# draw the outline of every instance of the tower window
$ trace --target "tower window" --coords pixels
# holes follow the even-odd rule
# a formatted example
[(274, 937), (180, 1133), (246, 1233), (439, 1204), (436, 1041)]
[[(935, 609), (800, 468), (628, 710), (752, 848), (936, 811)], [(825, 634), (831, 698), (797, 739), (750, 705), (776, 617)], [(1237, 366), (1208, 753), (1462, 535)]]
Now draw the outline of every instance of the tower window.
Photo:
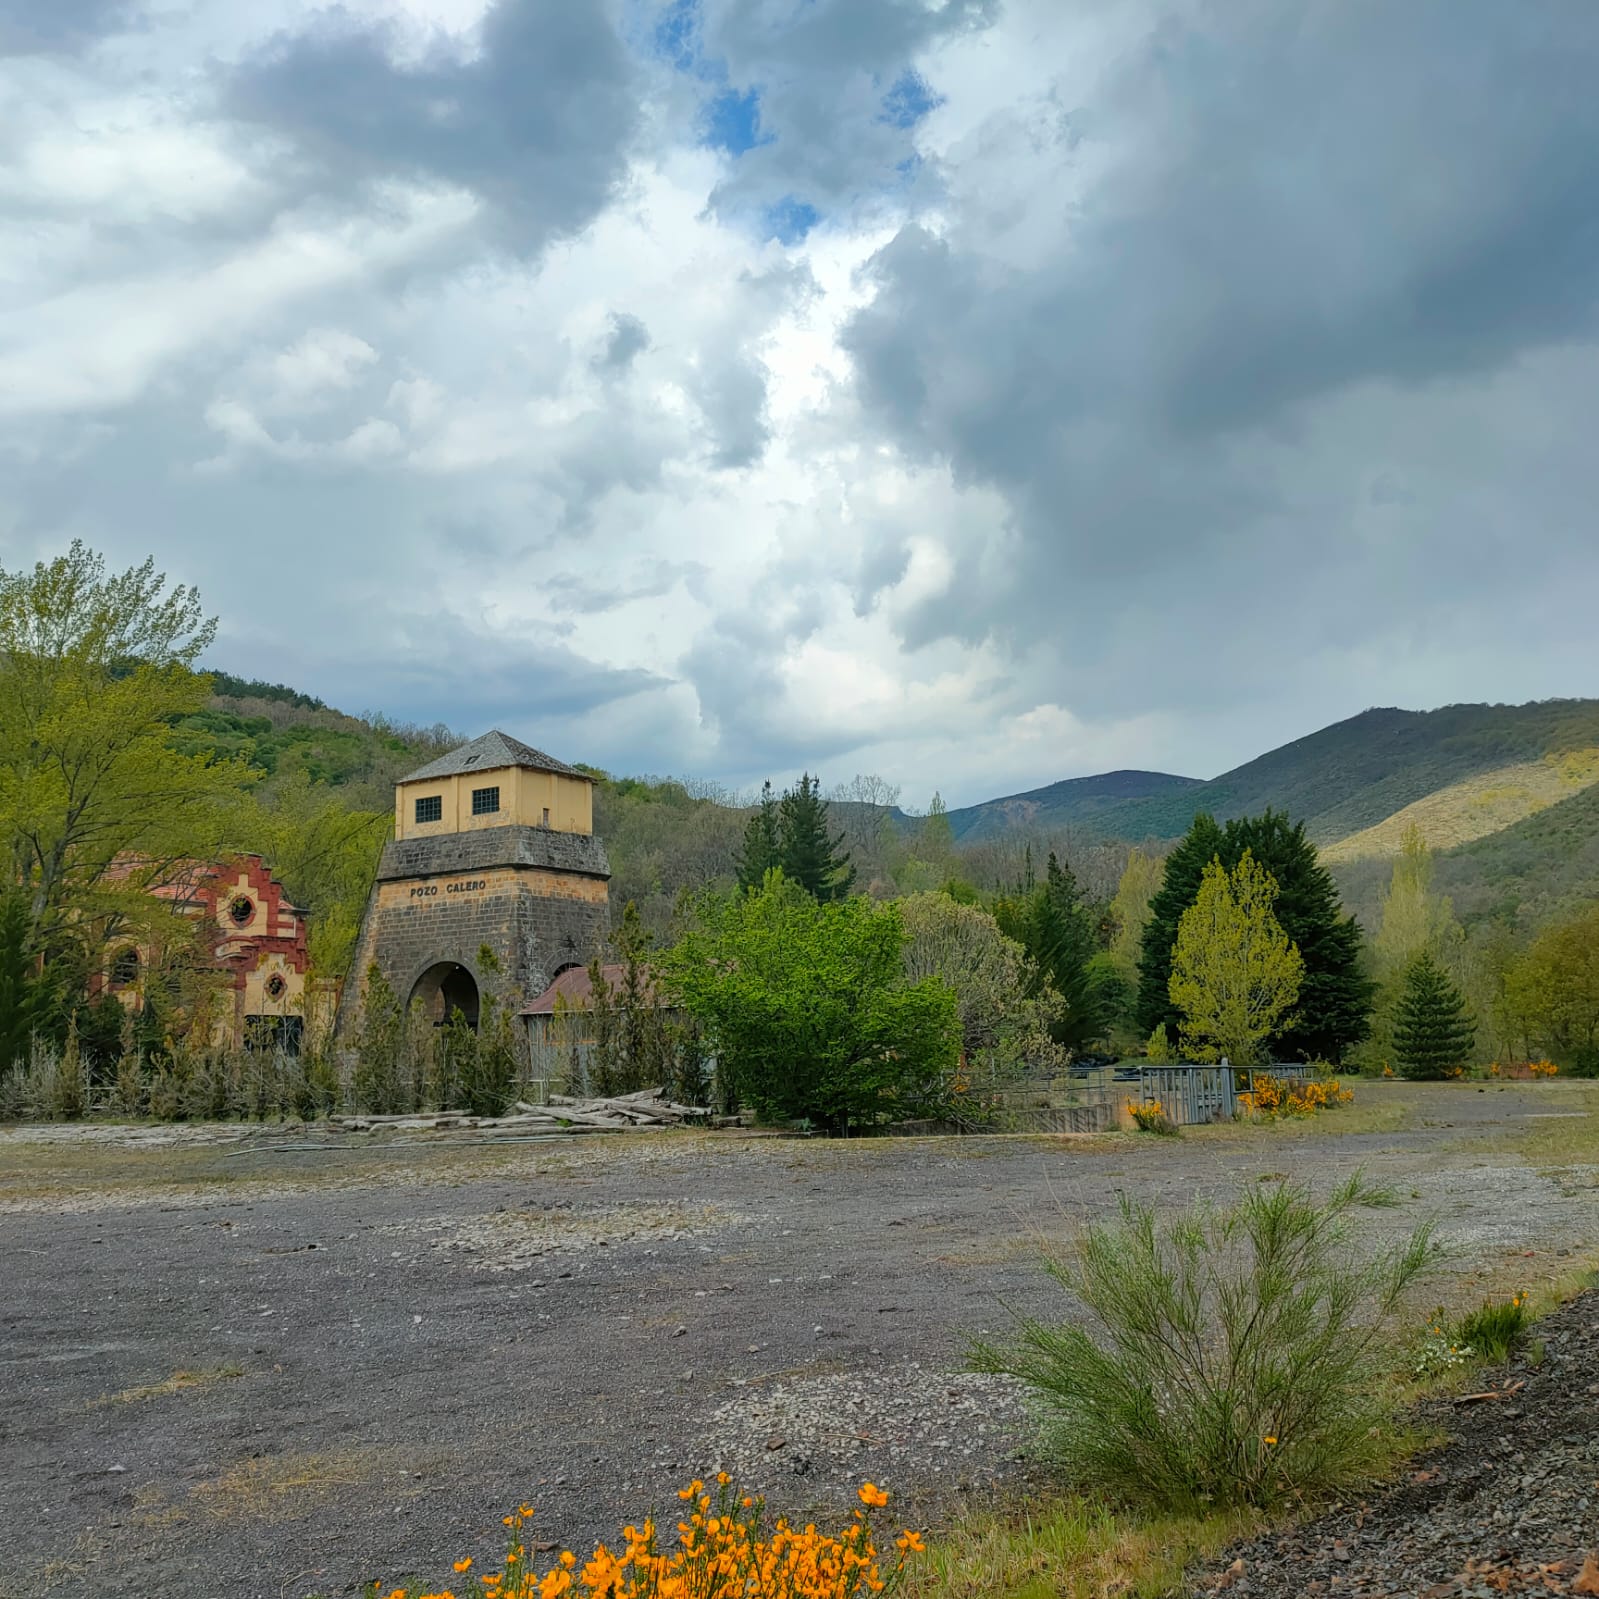
[(471, 808), (473, 816), (497, 813), (500, 809), (500, 790), (498, 786), (472, 790), (472, 803)]
[(435, 795), (417, 798), (415, 802), (415, 820), (418, 824), (442, 821), (442, 796)]
[(117, 954), (112, 964), (110, 974), (110, 984), (115, 989), (125, 989), (134, 987), (138, 983), (140, 964), (137, 951), (132, 948), (125, 948)]
[(542, 826), (546, 828), (550, 827), (550, 810), (547, 806), (542, 809)]

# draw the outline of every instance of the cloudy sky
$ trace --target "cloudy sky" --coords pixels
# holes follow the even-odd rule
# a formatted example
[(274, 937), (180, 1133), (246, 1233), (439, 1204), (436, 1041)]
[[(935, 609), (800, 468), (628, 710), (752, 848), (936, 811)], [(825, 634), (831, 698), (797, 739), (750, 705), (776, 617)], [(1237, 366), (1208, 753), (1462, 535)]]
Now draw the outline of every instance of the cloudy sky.
[(339, 705), (476, 731), (497, 724), (570, 759), (747, 784), (809, 768), (831, 783), (864, 771), (958, 803), (1120, 765), (1209, 775), (1366, 706), (1599, 693), (1599, 5), (1583, 0), (595, 0), (0, 0), (0, 563), (15, 567), (82, 537), (124, 565), (151, 553), (222, 616), (213, 665), (306, 688)]

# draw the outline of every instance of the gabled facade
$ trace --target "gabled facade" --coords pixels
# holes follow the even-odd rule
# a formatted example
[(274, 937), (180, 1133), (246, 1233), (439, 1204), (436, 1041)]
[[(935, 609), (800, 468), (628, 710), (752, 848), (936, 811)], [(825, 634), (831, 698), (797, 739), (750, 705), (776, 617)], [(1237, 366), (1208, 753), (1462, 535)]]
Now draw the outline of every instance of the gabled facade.
[[(151, 892), (202, 923), (202, 940), (214, 965), (226, 975), (224, 1012), (217, 1020), (213, 1043), (233, 1046), (298, 1048), (308, 1010), (314, 1020), (320, 1005), (331, 1009), (331, 994), (311, 984), (305, 918), (258, 855), (244, 855), (213, 864), (194, 863)], [(142, 1009), (152, 950), (134, 939), (112, 945), (99, 989), (110, 992), (132, 1010)]]

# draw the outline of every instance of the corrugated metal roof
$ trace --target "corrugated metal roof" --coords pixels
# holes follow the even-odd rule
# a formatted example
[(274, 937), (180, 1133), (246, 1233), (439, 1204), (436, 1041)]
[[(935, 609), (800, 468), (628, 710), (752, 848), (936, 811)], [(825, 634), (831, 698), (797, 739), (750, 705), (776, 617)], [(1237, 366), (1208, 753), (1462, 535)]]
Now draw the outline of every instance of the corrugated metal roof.
[(528, 768), (591, 781), (586, 774), (497, 730), (492, 730), (400, 779), (402, 783), (425, 781), (466, 773), (513, 767)]

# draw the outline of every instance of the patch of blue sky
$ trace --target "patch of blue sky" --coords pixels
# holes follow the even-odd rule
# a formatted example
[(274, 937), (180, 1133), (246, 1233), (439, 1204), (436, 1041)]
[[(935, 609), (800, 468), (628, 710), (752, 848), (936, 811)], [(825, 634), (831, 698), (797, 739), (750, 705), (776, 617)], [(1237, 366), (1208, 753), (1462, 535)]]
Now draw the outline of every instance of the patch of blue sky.
[(696, 71), (699, 63), (701, 23), (700, 0), (670, 0), (656, 20), (651, 37), (651, 43), (656, 54), (682, 72)]
[(779, 201), (765, 208), (762, 219), (767, 237), (776, 239), (784, 245), (800, 243), (821, 220), (820, 214), (814, 206), (792, 195), (788, 195)]
[(883, 98), (879, 120), (900, 128), (911, 128), (944, 102), (942, 98), (920, 74), (913, 69), (907, 69), (891, 86)]
[(772, 135), (761, 133), (758, 91), (753, 88), (741, 94), (731, 89), (724, 90), (707, 103), (703, 115), (703, 142), (711, 147), (721, 149), (736, 157), (761, 144), (771, 142)]

